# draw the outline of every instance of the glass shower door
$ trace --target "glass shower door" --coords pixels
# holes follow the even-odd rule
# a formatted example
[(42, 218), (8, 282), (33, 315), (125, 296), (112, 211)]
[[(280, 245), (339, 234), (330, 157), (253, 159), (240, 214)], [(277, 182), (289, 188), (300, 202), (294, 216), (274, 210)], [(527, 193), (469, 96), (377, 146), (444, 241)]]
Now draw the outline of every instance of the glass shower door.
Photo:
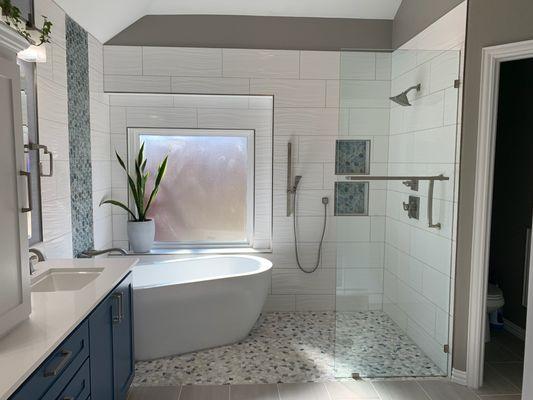
[[(368, 377), (442, 376), (448, 374), (450, 303), (450, 289), (452, 285), (452, 249), (457, 197), (455, 188), (456, 150), (458, 139), (458, 86), (460, 51), (397, 50), (393, 52), (341, 51), (339, 94), (339, 134), (336, 144), (334, 198), (337, 252), (336, 324), (335, 335), (335, 374), (337, 378)], [(408, 178), (437, 176), (441, 174), (450, 179), (431, 181)], [(407, 178), (389, 181), (389, 176)]]

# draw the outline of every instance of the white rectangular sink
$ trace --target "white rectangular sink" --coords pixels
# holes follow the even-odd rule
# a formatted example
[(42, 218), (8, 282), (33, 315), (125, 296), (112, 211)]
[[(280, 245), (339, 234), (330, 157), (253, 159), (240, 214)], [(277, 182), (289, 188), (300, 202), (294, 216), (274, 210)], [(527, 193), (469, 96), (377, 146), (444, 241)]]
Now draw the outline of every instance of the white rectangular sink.
[(104, 268), (71, 268), (67, 269), (57, 268), (51, 268), (45, 273), (31, 280), (31, 292), (38, 292), (74, 291), (80, 290), (98, 277), (103, 272)]

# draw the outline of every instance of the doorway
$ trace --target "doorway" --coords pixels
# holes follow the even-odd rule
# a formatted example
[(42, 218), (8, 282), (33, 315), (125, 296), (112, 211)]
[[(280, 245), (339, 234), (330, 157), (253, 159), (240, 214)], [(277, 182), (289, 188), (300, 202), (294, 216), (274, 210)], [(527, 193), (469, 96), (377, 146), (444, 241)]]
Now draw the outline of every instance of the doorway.
[(533, 98), (531, 94), (533, 90), (533, 58), (503, 62), (500, 66), (498, 96), (498, 105), (491, 217), (487, 306), (488, 315), (485, 334), (485, 381), (488, 376), (496, 376), (505, 380), (509, 385), (508, 392), (521, 391), (522, 383), (524, 351), (527, 311), (527, 286), (533, 198), (533, 156)]
[[(528, 302), (531, 307), (531, 296), (528, 297), (533, 197), (533, 124), (533, 102), (531, 95), (533, 88), (533, 40), (483, 49), (483, 70), (481, 86), (481, 101), (476, 175), (474, 229), (470, 302), (470, 313), (467, 364), (467, 381), (469, 386), (476, 388), (481, 386), (484, 380), (489, 381), (500, 378), (509, 385), (507, 393), (521, 392), (524, 373), (524, 362), (530, 369), (531, 344), (526, 338)], [(524, 399), (527, 399), (528, 383), (524, 383)]]

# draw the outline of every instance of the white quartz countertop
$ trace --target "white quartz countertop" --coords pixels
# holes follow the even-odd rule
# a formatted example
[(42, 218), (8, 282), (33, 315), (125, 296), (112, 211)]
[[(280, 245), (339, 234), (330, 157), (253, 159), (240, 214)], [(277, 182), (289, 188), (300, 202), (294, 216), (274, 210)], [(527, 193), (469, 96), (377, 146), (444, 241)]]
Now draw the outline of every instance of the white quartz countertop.
[(128, 273), (138, 260), (130, 258), (115, 257), (111, 258), (51, 260), (36, 264), (36, 273), (32, 278), (33, 282), (50, 269), (95, 268), (103, 270), (97, 278), (78, 291), (31, 292), (32, 312), (29, 319), (20, 324), (5, 336), (0, 339), (0, 400), (6, 400), (58, 346), (90, 313), (105, 297)]

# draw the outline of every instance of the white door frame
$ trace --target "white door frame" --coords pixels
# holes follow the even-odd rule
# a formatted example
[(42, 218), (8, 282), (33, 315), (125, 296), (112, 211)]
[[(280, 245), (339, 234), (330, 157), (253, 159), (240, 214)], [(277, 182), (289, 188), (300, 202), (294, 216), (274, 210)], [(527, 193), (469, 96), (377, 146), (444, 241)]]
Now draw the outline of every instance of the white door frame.
[(484, 341), (486, 317), (486, 297), (488, 281), (488, 265), (489, 257), (494, 165), (497, 122), (498, 95), (500, 66), (502, 62), (529, 58), (533, 58), (533, 40), (525, 41), (483, 48), (482, 53), (479, 118), (478, 122), (477, 145), (472, 247), (469, 307), (467, 361), (467, 383), (469, 387), (476, 388), (480, 387), (483, 382), (484, 352)]

